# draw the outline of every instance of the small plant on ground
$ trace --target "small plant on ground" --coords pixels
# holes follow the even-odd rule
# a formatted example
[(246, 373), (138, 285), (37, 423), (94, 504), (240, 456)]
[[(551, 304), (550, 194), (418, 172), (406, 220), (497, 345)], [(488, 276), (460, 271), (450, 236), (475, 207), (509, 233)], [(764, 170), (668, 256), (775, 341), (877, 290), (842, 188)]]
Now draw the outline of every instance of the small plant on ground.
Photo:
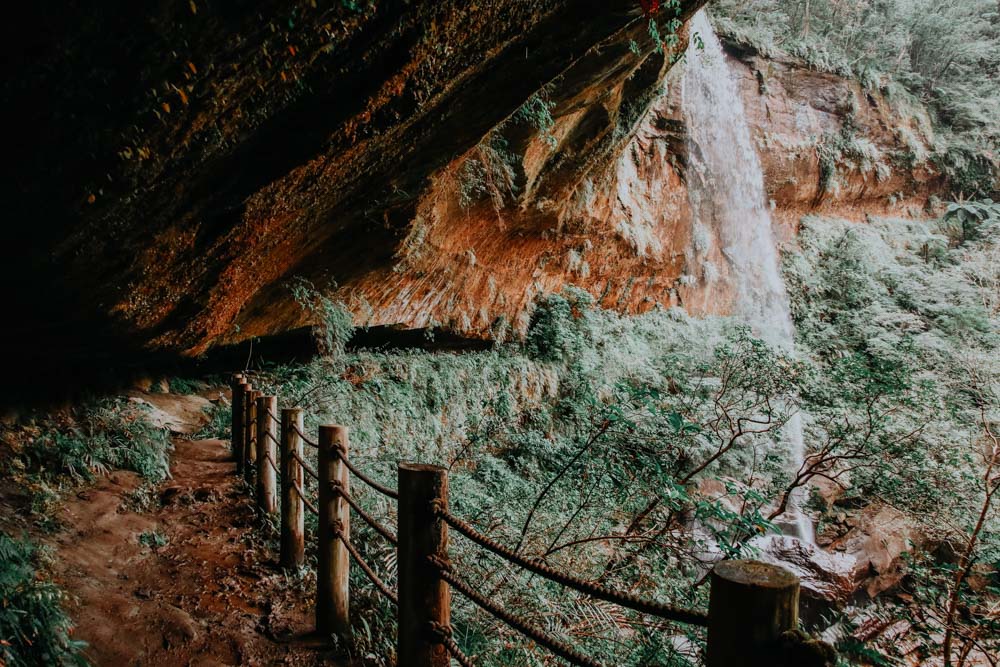
[(153, 549), (165, 546), (168, 542), (168, 538), (160, 532), (155, 530), (150, 531), (145, 531), (140, 534), (138, 539), (140, 544)]

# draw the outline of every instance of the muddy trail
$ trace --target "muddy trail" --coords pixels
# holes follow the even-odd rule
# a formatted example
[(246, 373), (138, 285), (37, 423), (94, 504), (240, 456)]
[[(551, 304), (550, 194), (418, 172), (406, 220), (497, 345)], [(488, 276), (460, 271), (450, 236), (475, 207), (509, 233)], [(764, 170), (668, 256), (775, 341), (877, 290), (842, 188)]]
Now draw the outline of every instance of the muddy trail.
[(312, 635), (312, 593), (315, 578), (310, 570), (298, 577), (277, 567), (277, 555), (235, 470), (226, 440), (197, 440), (186, 434), (196, 431), (204, 413), (191, 407), (194, 397), (149, 397), (174, 434), (170, 479), (151, 489), (136, 474), (117, 471), (65, 500), (58, 517), (63, 527), (48, 541), (54, 552), (54, 577), (72, 599), (67, 610), (75, 622), (74, 637), (89, 643), (85, 655), (93, 665), (168, 665), (347, 664), (333, 647)]

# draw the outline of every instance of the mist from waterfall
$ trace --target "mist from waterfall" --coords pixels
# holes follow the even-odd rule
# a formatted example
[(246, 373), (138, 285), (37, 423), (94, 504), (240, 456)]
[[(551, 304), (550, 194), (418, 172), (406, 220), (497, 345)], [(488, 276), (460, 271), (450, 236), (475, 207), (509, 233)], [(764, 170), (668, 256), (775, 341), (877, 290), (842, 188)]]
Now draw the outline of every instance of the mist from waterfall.
[[(757, 336), (788, 355), (794, 351), (794, 326), (791, 318), (789, 298), (782, 278), (776, 237), (773, 231), (760, 162), (753, 144), (738, 86), (706, 14), (703, 9), (695, 15), (690, 24), (692, 39), (687, 51), (682, 80), (682, 113), (688, 132), (688, 153), (687, 182), (692, 211), (694, 247), (691, 265), (698, 268), (697, 280), (707, 283), (724, 279), (732, 297), (732, 315), (748, 324)], [(804, 448), (801, 418), (796, 412), (784, 427), (783, 435), (792, 454), (788, 467), (794, 474), (803, 462)], [(813, 540), (813, 525), (799, 510), (801, 503), (800, 494), (795, 494), (791, 500), (785, 531), (809, 543)], [(727, 267), (722, 272), (713, 263), (720, 253)], [(712, 231), (720, 243), (719, 252), (712, 253)]]

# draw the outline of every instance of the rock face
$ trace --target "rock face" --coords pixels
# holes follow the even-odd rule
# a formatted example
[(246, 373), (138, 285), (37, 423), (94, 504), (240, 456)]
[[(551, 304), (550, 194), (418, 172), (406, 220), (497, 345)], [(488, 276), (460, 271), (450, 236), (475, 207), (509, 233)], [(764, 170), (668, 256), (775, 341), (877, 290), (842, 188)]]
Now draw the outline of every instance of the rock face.
[[(671, 66), (686, 40), (658, 53), (636, 2), (464, 2), (296, 3), (127, 3), (122, 0), (91, 8), (74, 6), (28, 18), (47, 29), (14, 36), (18, 76), (3, 85), (21, 129), (6, 157), (12, 168), (12, 219), (20, 220), (3, 265), (7, 284), (18, 284), (4, 341), (28, 369), (48, 359), (63, 372), (78, 362), (152, 354), (199, 355), (212, 347), (300, 327), (310, 319), (288, 294), (288, 279), (304, 277), (349, 305), (358, 322), (409, 327), (440, 325), (478, 337), (525, 328), (534, 297), (572, 283), (590, 290), (605, 306), (631, 312), (678, 303), (698, 312), (724, 309), (715, 299), (682, 286), (691, 225), (685, 182), (686, 143), (679, 107), (678, 67)], [(763, 158), (769, 193), (787, 229), (805, 211), (905, 210), (922, 204), (938, 184), (920, 157), (927, 138), (921, 125), (892, 111), (884, 97), (788, 61), (769, 61), (732, 44), (730, 51)], [(704, 2), (685, 0), (680, 17), (689, 17)], [(844, 138), (849, 134), (864, 139), (862, 155)]]
[(842, 608), (849, 603), (873, 599), (879, 594), (896, 586), (905, 575), (904, 554), (926, 546), (926, 539), (917, 529), (913, 521), (894, 508), (876, 503), (866, 507), (856, 516), (850, 519), (845, 533), (829, 542), (824, 539), (822, 548), (789, 537), (769, 536), (758, 539), (754, 544), (760, 551), (761, 560), (786, 567), (800, 577), (804, 601), (803, 615), (815, 617), (832, 608)]
[[(11, 35), (12, 76), (2, 85), (6, 106), (14, 111), (18, 132), (5, 155), (13, 187), (11, 218), (22, 221), (5, 247), (4, 279), (22, 284), (11, 310), (19, 314), (3, 334), (15, 349), (75, 359), (160, 351), (193, 356), (218, 343), (289, 329), (304, 319), (283, 285), (291, 276), (304, 276), (324, 288), (382, 277), (412, 229), (424, 195), (446, 170), (504, 121), (525, 136), (548, 121), (550, 99), (563, 111), (593, 109), (598, 117), (578, 128), (581, 151), (601, 137), (623, 107), (634, 110), (639, 82), (653, 86), (669, 58), (655, 49), (639, 4), (632, 1), (457, 2), (350, 2), (334, 0), (131, 3), (117, 0), (93, 7), (41, 2), (24, 9), (30, 14), (10, 25), (39, 27)], [(685, 0), (677, 16), (685, 20), (704, 0)], [(522, 121), (511, 119), (532, 98)]]
[[(681, 305), (694, 314), (728, 312), (726, 295), (686, 285), (692, 237), (691, 210), (686, 186), (687, 142), (680, 104), (682, 66), (657, 71), (648, 63), (634, 78), (593, 99), (559, 86), (556, 93), (577, 93), (569, 100), (553, 97), (551, 130), (524, 134), (524, 127), (500, 127), (472, 150), (437, 173), (392, 264), (346, 282), (341, 294), (368, 324), (416, 327), (440, 325), (481, 336), (505, 322), (523, 331), (536, 295), (572, 284), (589, 290), (605, 307), (638, 313), (655, 307)], [(870, 213), (911, 215), (920, 212), (943, 185), (926, 161), (931, 129), (922, 114), (903, 115), (881, 94), (863, 90), (859, 84), (810, 70), (792, 60), (766, 60), (731, 43), (728, 49), (762, 161), (768, 193), (784, 238), (792, 239), (798, 219), (810, 211), (860, 219)]]

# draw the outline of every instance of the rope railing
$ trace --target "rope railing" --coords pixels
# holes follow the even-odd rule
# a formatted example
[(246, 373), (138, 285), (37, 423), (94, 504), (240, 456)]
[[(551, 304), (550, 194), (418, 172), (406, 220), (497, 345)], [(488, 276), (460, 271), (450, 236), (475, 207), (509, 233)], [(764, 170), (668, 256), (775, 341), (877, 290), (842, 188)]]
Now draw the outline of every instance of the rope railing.
[(303, 471), (315, 480), (319, 481), (319, 476), (318, 472), (302, 459), (296, 452), (292, 452), (291, 455), (294, 460), (300, 465)]
[(275, 416), (269, 409), (265, 411), (267, 416), (271, 418), (273, 422), (280, 426), (281, 424), (281, 420), (276, 416)]
[(573, 647), (552, 637), (520, 617), (506, 610), (481, 594), (455, 575), (449, 563), (437, 557), (431, 556), (431, 563), (437, 568), (441, 578), (471, 601), (518, 632), (528, 637), (553, 653), (575, 665), (583, 667), (604, 667), (601, 663), (583, 654)]
[(318, 508), (310, 501), (304, 493), (301, 488), (298, 484), (293, 484), (292, 488), (309, 511), (310, 510), (313, 514), (318, 515), (319, 513)]
[(292, 429), (301, 439), (303, 443), (313, 448), (319, 448), (319, 444), (314, 441), (310, 439), (300, 430), (298, 426), (294, 425), (293, 424)]
[(707, 625), (708, 619), (706, 614), (642, 598), (634, 594), (617, 591), (586, 580), (563, 573), (539, 561), (526, 558), (477, 531), (469, 524), (446, 511), (439, 504), (435, 504), (435, 513), (450, 526), (467, 538), (498, 556), (533, 573), (589, 596), (600, 599), (643, 613), (678, 622), (703, 626)]
[(435, 622), (431, 622), (430, 626), (431, 632), (445, 647), (450, 656), (456, 660), (462, 667), (474, 667), (474, 663), (463, 653), (458, 645), (453, 638), (452, 633), (452, 629), (450, 626)]
[(265, 454), (263, 458), (269, 465), (273, 469), (276, 474), (280, 474), (280, 470), (277, 464), (273, 460), (269, 454)]
[[(399, 490), (380, 484), (350, 460), (346, 426), (320, 426), (317, 441), (305, 436), (302, 409), (289, 408), (276, 415), (277, 397), (260, 395), (240, 374), (233, 388), (232, 450), (238, 469), (254, 489), (260, 514), (278, 513), (276, 485), (280, 479), (281, 566), (300, 567), (305, 563), (305, 512), (316, 516), (318, 550), (316, 624), (319, 633), (338, 632), (349, 627), (349, 562), (356, 563), (380, 594), (396, 605), (399, 632), (397, 656), (407, 656), (401, 667), (437, 667), (444, 653), (463, 667), (474, 665), (451, 635), (449, 587), (530, 640), (576, 666), (596, 667), (602, 663), (484, 594), (453, 569), (447, 553), (449, 528), (505, 562), (583, 595), (668, 621), (706, 627), (711, 622), (706, 659), (708, 667), (745, 667), (776, 662), (772, 655), (780, 633), (797, 627), (798, 579), (781, 568), (751, 561), (726, 561), (711, 572), (710, 614), (649, 599), (555, 569), (541, 559), (528, 557), (492, 538), (447, 510), (448, 471), (438, 466), (404, 463), (398, 465)], [(399, 591), (393, 591), (352, 543), (349, 528), (351, 511), (396, 548)], [(348, 475), (354, 475), (375, 492), (396, 501), (398, 534), (383, 525), (349, 492)], [(318, 466), (310, 465), (301, 453), (303, 445), (318, 449)], [(308, 475), (319, 487), (319, 498), (310, 499), (303, 489)], [(739, 610), (758, 609), (749, 618)]]
[(351, 542), (344, 535), (342, 531), (337, 531), (336, 535), (346, 548), (351, 556), (384, 597), (388, 599), (394, 604), (398, 605), (398, 597), (384, 582), (374, 571), (363, 558)]
[(399, 496), (397, 491), (393, 490), (374, 481), (353, 465), (353, 464), (345, 454), (342, 449), (338, 448), (337, 453), (338, 457), (352, 473), (360, 479), (370, 487), (382, 494), (390, 498), (398, 500)]
[(366, 523), (387, 540), (394, 545), (398, 544), (397, 536), (383, 526), (373, 517), (364, 510), (350, 494), (345, 491), (343, 485), (336, 481), (332, 484), (335, 494), (343, 498)]

